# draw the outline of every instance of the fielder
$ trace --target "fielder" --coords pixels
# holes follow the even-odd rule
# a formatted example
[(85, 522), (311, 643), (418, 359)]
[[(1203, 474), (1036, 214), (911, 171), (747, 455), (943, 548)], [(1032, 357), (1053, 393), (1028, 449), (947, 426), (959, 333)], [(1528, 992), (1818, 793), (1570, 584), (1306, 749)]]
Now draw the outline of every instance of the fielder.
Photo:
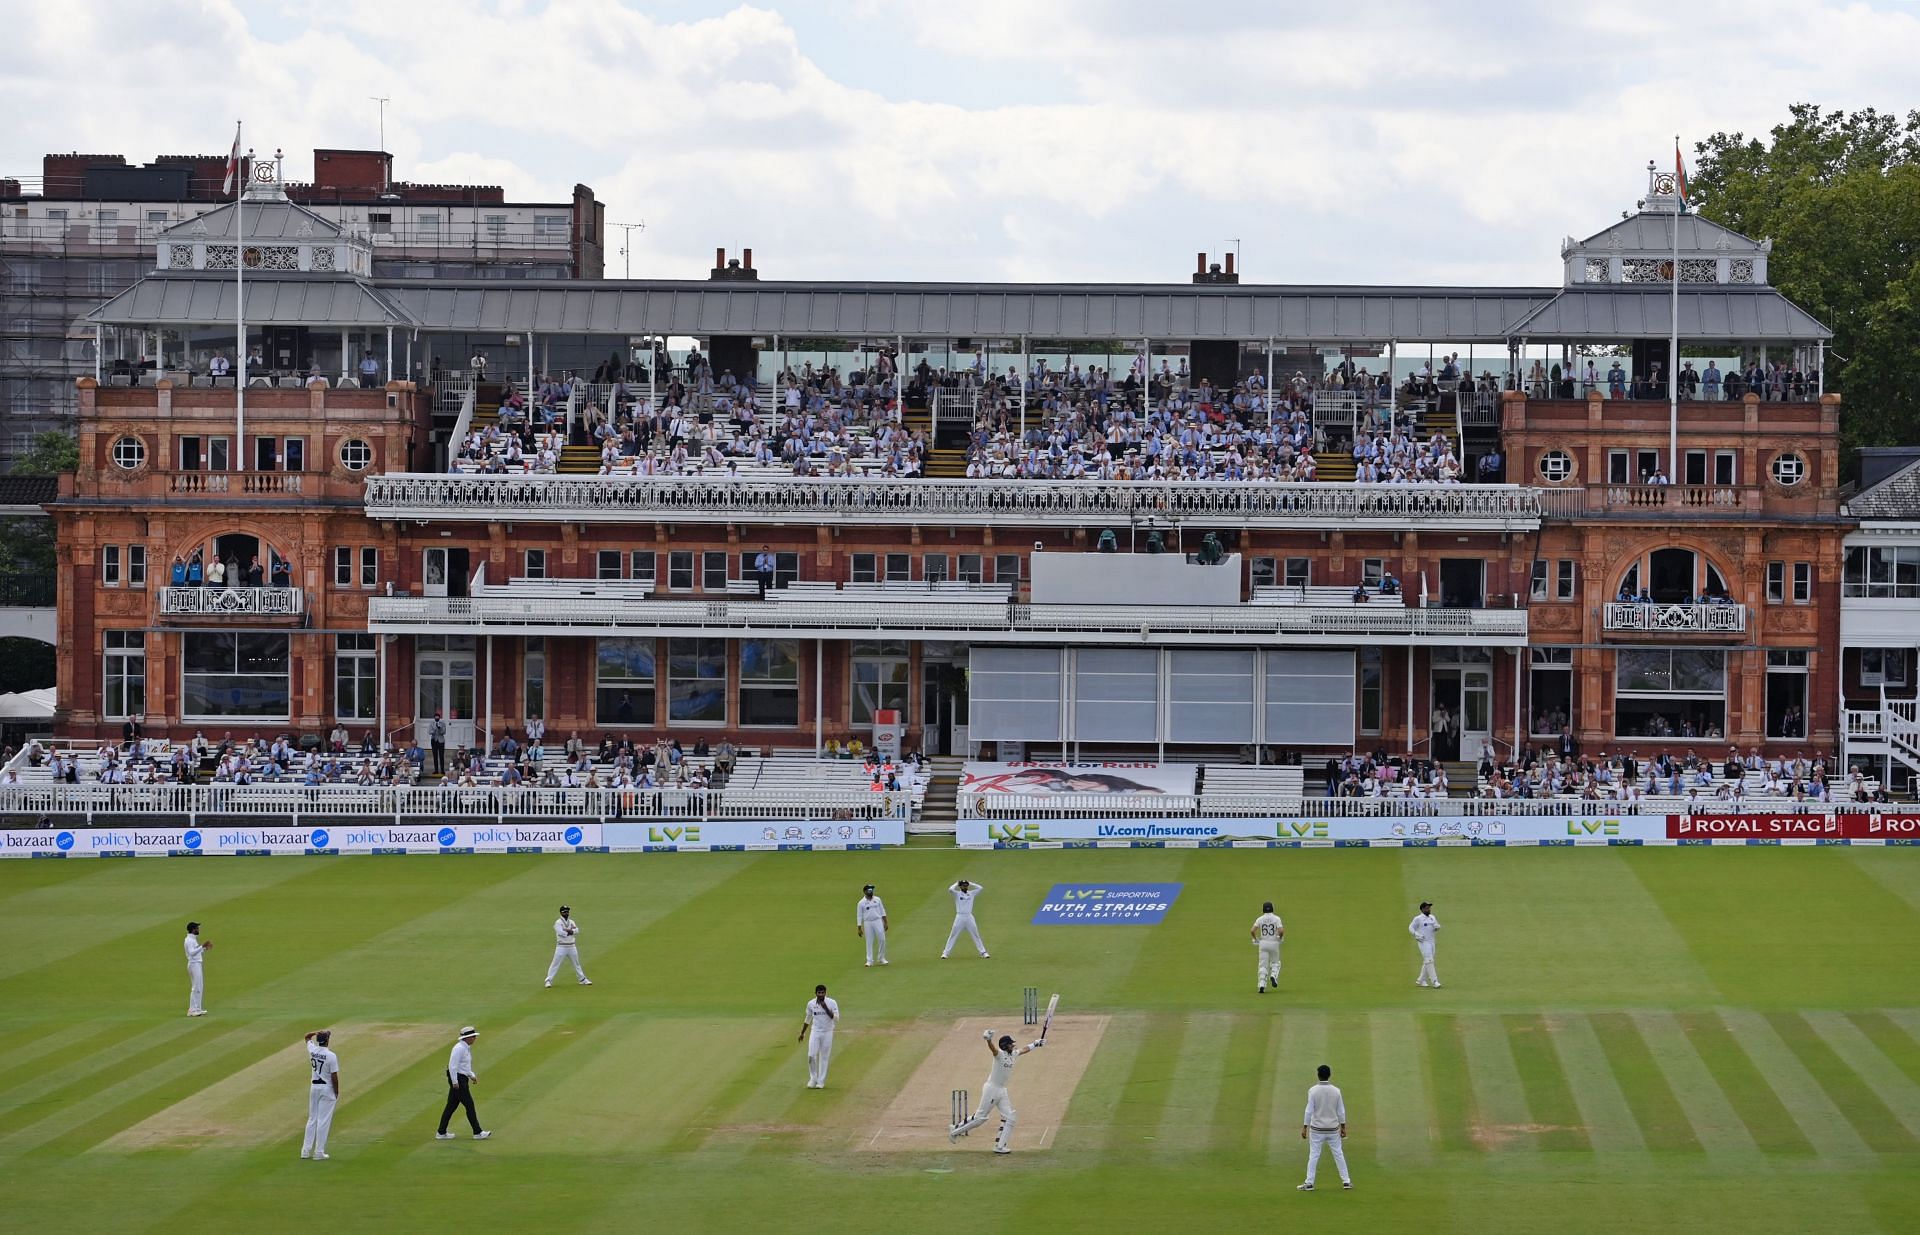
[(560, 908), (560, 916), (554, 924), (556, 944), (554, 953), (545, 981), (545, 987), (550, 988), (564, 961), (571, 961), (580, 985), (592, 985), (591, 981), (586, 977), (578, 955), (577, 942), (578, 926), (570, 917), (570, 907), (563, 904)]
[(963, 931), (970, 936), (982, 959), (990, 956), (983, 942), (973, 916), (973, 902), (976, 895), (983, 890), (982, 885), (962, 879), (949, 887), (955, 903), (955, 918), (948, 938), (941, 954), (941, 959), (946, 959)]
[(962, 1124), (951, 1126), (949, 1130), (949, 1142), (985, 1123), (991, 1111), (997, 1108), (1003, 1120), (998, 1135), (994, 1152), (1002, 1155), (1010, 1153), (1009, 1141), (1017, 1119), (1017, 1114), (1007, 1091), (1007, 1083), (1017, 1057), (1044, 1047), (1044, 1038), (1018, 1050), (1011, 1035), (1001, 1035), (996, 1049), (991, 1029), (982, 1033), (993, 1061), (989, 1075), (982, 1087), (980, 1104), (971, 1118)]
[(327, 1161), (326, 1144), (340, 1092), (338, 1056), (329, 1049), (330, 1030), (308, 1032), (305, 1036), (310, 1064), (309, 1110), (300, 1158)]
[(1346, 1114), (1342, 1092), (1330, 1083), (1331, 1068), (1323, 1064), (1317, 1068), (1318, 1083), (1310, 1087), (1303, 1119), (1302, 1138), (1309, 1140), (1310, 1147), (1305, 1181), (1296, 1188), (1301, 1191), (1313, 1191), (1318, 1161), (1324, 1148), (1330, 1149), (1342, 1180), (1343, 1189), (1349, 1190), (1353, 1187), (1344, 1155), (1342, 1142), (1347, 1134)]
[(1263, 913), (1254, 921), (1250, 934), (1258, 949), (1257, 970), (1257, 994), (1264, 994), (1269, 984), (1277, 989), (1281, 966), (1281, 943), (1284, 936), (1284, 927), (1280, 918), (1275, 914), (1273, 902), (1263, 902)]
[(188, 922), (186, 929), (187, 933), (184, 940), (184, 948), (190, 983), (189, 1017), (198, 1017), (206, 1014), (202, 1005), (204, 988), (203, 969), (203, 956), (212, 947), (211, 942), (202, 941), (199, 936), (200, 923)]
[(1431, 902), (1421, 902), (1418, 912), (1409, 925), (1409, 932), (1416, 941), (1422, 960), (1421, 968), (1416, 981), (1417, 986), (1438, 988), (1442, 985), (1438, 980), (1434, 962), (1435, 950), (1435, 935), (1441, 925), (1433, 915)]
[(882, 967), (889, 963), (886, 956), (888, 917), (883, 901), (877, 896), (874, 884), (865, 884), (862, 897), (856, 904), (856, 932), (865, 939), (866, 966), (871, 967), (877, 960)]
[(839, 1013), (837, 1002), (829, 997), (824, 983), (815, 987), (815, 996), (803, 1007), (803, 1024), (798, 1041), (808, 1041), (808, 1089), (823, 1089), (830, 1062), (834, 1035)]

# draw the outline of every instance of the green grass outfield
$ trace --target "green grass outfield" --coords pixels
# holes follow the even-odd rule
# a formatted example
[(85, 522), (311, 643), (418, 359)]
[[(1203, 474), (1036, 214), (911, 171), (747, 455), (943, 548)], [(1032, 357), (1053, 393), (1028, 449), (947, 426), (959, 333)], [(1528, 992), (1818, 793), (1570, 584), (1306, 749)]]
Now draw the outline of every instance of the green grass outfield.
[[(630, 1230), (1207, 1230), (1288, 1227), (1314, 1231), (1915, 1231), (1920, 1214), (1920, 849), (1717, 848), (1088, 851), (82, 860), (0, 863), (0, 1231), (123, 1232)], [(1023, 1118), (1013, 1154), (866, 1151), (862, 1136), (954, 1018), (1002, 1013), (1014, 1033), (1025, 985), (1112, 1020), (1048, 1150)], [(1163, 925), (1028, 926), (1054, 881), (1182, 881), (1185, 890)], [(1305, 1162), (1297, 1124), (1313, 1066), (1326, 1061), (1346, 1091), (1357, 1191), (1294, 1191)], [(326, 1164), (296, 1159), (308, 1085), (290, 1044), (320, 1026), (335, 1027), (345, 1089)], [(477, 1100), (493, 1141), (434, 1142), (447, 1047), (466, 1021), (480, 1025)], [(827, 1091), (806, 1091), (798, 1011), (817, 980), (829, 983), (846, 1017)], [(935, 959), (952, 915), (944, 886), (964, 873), (986, 884), (977, 910), (993, 959)], [(1282, 993), (1256, 998), (1248, 925), (1270, 895), (1288, 924)], [(851, 909), (865, 879), (877, 881), (894, 917), (889, 969), (863, 970)], [(593, 987), (542, 987), (555, 908), (574, 905)], [(1404, 927), (1422, 897), (1439, 902), (1441, 992), (1414, 988), (1417, 956)], [(189, 917), (205, 922), (209, 1017), (189, 1021), (180, 940)], [(1014, 1085), (1047, 1066), (1046, 1052), (1023, 1063)]]

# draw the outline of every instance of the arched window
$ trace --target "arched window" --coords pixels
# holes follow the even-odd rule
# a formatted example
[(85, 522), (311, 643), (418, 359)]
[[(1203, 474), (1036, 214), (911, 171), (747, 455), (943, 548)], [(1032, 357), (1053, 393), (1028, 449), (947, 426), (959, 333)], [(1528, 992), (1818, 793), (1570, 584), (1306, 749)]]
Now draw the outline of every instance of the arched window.
[(1691, 549), (1670, 546), (1653, 550), (1629, 564), (1623, 573), (1618, 595), (1622, 597), (1638, 597), (1644, 590), (1655, 603), (1680, 604), (1731, 598), (1731, 594), (1720, 571), (1701, 554)]

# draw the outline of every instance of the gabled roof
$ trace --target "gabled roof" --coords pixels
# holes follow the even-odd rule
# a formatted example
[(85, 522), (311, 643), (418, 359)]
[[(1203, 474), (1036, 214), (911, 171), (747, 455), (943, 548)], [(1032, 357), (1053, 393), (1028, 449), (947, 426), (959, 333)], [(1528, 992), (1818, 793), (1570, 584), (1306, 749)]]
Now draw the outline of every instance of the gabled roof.
[(236, 226), (243, 227), (245, 240), (262, 242), (315, 241), (340, 238), (344, 233), (341, 227), (310, 210), (286, 200), (249, 200), (245, 205), (243, 219), (234, 203), (165, 228), (158, 236), (159, 242), (234, 242)]
[[(1674, 242), (1674, 219), (1671, 213), (1642, 211), (1567, 247), (1566, 251), (1591, 250), (1664, 254), (1671, 252)], [(1737, 254), (1770, 252), (1771, 242), (1759, 242), (1695, 214), (1685, 214), (1679, 218), (1679, 248), (1683, 255), (1715, 254), (1729, 252)]]
[(40, 507), (58, 497), (58, 480), (57, 476), (0, 474), (0, 508)]
[(1861, 520), (1920, 521), (1920, 461), (1916, 461), (1857, 494), (1844, 504), (1843, 512)]
[[(354, 279), (331, 276), (249, 276), (245, 283), (245, 320), (252, 325), (298, 325), (325, 328), (412, 326), (420, 325), (387, 294)], [(236, 321), (238, 288), (232, 275), (170, 274), (145, 278), (87, 315), (85, 320), (107, 325), (162, 324), (224, 324)]]
[[(1664, 338), (1672, 332), (1673, 298), (1670, 287), (1653, 286), (1581, 285), (1562, 292), (1514, 321), (1508, 332), (1511, 336), (1543, 341), (1619, 340), (1633, 338)], [(1683, 285), (1679, 295), (1679, 335), (1685, 341), (1810, 342), (1831, 338), (1832, 331), (1772, 288)]]

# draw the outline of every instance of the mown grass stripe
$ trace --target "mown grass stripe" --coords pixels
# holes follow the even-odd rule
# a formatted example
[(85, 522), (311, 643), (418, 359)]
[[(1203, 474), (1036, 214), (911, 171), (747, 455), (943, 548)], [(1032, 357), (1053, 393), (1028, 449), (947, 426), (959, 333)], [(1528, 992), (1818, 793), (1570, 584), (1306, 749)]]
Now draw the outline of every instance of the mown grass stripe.
[(1456, 1018), (1446, 1014), (1423, 1013), (1418, 1016), (1418, 1023), (1424, 1048), (1425, 1072), (1436, 1118), (1435, 1123), (1440, 1149), (1452, 1152), (1483, 1152), (1487, 1147), (1473, 1137), (1471, 1130), (1481, 1119)]
[(1743, 1116), (1730, 1101), (1714, 1071), (1690, 1039), (1688, 1029), (1670, 1013), (1649, 1011), (1632, 1013), (1638, 1030), (1683, 1108), (1700, 1143), (1709, 1154), (1754, 1157), (1760, 1149)]
[(1855, 1025), (1882, 1054), (1899, 1069), (1910, 1082), (1920, 1086), (1920, 1042), (1913, 1036), (1904, 1032), (1887, 1013), (1876, 1011), (1850, 1014), (1850, 1018)]
[(1589, 1019), (1582, 1013), (1558, 1013), (1550, 1015), (1551, 1039), (1591, 1147), (1601, 1153), (1645, 1152), (1646, 1145), (1631, 1109), (1613, 1075)]
[(119, 1049), (103, 1050), (46, 1073), (35, 1083), (23, 1084), (8, 1094), (13, 1103), (0, 1113), (0, 1144), (44, 1118), (57, 1114), (61, 1108), (148, 1069), (177, 1065), (201, 1052), (220, 1049), (245, 1026), (230, 1023), (213, 1032), (194, 1035), (190, 1045), (179, 1044), (183, 1032), (172, 1026), (143, 1035)]
[(1529, 1109), (1525, 1085), (1519, 1072), (1505, 1027), (1497, 1015), (1479, 1013), (1462, 1015), (1457, 1021), (1478, 1117), (1471, 1133), (1492, 1151), (1518, 1158), (1532, 1155), (1542, 1147), (1534, 1128), (1536, 1121)]
[(1539, 1134), (1539, 1148), (1550, 1151), (1591, 1151), (1593, 1144), (1553, 1040), (1558, 1036), (1558, 1024), (1542, 1014), (1509, 1014), (1500, 1019), (1524, 1093), (1525, 1104), (1534, 1122), (1547, 1128)]
[(1386, 1010), (1373, 1012), (1368, 1019), (1371, 1050), (1372, 1127), (1369, 1132), (1379, 1160), (1423, 1165), (1431, 1162), (1436, 1135), (1433, 1105), (1418, 1027), (1410, 1011)]
[(1300, 1123), (1307, 1091), (1315, 1083), (1317, 1067), (1322, 1063), (1334, 1064), (1329, 1058), (1328, 1020), (1324, 1012), (1296, 1011), (1284, 1014), (1284, 1028), (1268, 1074), (1271, 1103), (1269, 1110), (1267, 1158), (1268, 1163), (1289, 1160), (1298, 1149)]
[(1394, 1090), (1384, 1096), (1374, 1089), (1372, 1082), (1372, 1042), (1368, 1018), (1363, 1012), (1337, 1014), (1329, 1021), (1329, 1050), (1334, 1056), (1327, 1061), (1334, 1070), (1332, 1081), (1342, 1089), (1352, 1133), (1347, 1146), (1347, 1154), (1369, 1161), (1374, 1159), (1378, 1141), (1377, 1118), (1381, 1100), (1392, 1101), (1398, 1096)]
[(1709, 1073), (1748, 1138), (1764, 1153), (1791, 1156), (1811, 1156), (1817, 1151), (1767, 1078), (1762, 1074), (1724, 1020), (1711, 1012), (1677, 1013), (1672, 1019)]
[(1258, 1027), (1247, 1071), (1238, 1088), (1245, 1090), (1249, 1096), (1247, 1115), (1242, 1125), (1248, 1150), (1257, 1161), (1264, 1161), (1271, 1144), (1277, 1107), (1273, 1087), (1263, 1082), (1270, 1073), (1270, 1063), (1278, 1054), (1284, 1018), (1277, 1016), (1263, 1016), (1251, 1021)]
[(1898, 1062), (1886, 1055), (1851, 1017), (1833, 1011), (1808, 1011), (1804, 1017), (1833, 1051), (1879, 1096), (1910, 1136), (1920, 1136), (1920, 1088)]
[[(87, 1100), (70, 1104), (57, 1118), (38, 1123), (20, 1140), (37, 1142), (28, 1152), (69, 1156), (92, 1147), (177, 1100), (281, 1050), (298, 1034), (291, 1021), (272, 1025), (251, 1023), (227, 1048), (217, 1052), (198, 1052), (187, 1070), (159, 1068), (121, 1082)], [(284, 1106), (291, 1131), (298, 1133), (304, 1120), (309, 1079), (302, 1059), (286, 1077)]]
[(1230, 1013), (1197, 1013), (1182, 1017), (1183, 1035), (1178, 1052), (1173, 1061), (1172, 1079), (1156, 1135), (1162, 1150), (1205, 1148), (1211, 1138), (1211, 1116), (1222, 1085), (1222, 1061), (1231, 1027)]
[(40, 1040), (30, 1047), (5, 1055), (6, 1069), (0, 1072), (0, 1110), (19, 1096), (13, 1089), (31, 1077), (43, 1077), (51, 1071), (77, 1061), (84, 1061), (116, 1044), (133, 1043), (156, 1034), (169, 1038), (189, 1032), (190, 1024), (184, 1016), (178, 1021), (169, 1021), (157, 1026), (150, 1020), (133, 1020), (105, 1025), (96, 1032), (73, 1038), (71, 1024), (62, 1027), (68, 1036), (54, 1035)]
[(1269, 1035), (1275, 1019), (1272, 1015), (1234, 1013), (1223, 1055), (1211, 1063), (1216, 1075), (1214, 1102), (1209, 1117), (1209, 1147), (1213, 1152), (1232, 1154), (1264, 1153), (1264, 1124), (1254, 1124), (1254, 1112), (1264, 1088), (1258, 1083), (1269, 1046)]
[[(1161, 1115), (1167, 1099), (1177, 1054), (1185, 1032), (1184, 1018), (1174, 1013), (1159, 1013), (1140, 1018), (1137, 1024), (1142, 1036), (1111, 1108), (1107, 1150), (1139, 1155), (1143, 1148), (1150, 1150), (1157, 1142)], [(977, 1105), (980, 1095), (971, 1095)]]
[(1608, 1063), (1650, 1148), (1663, 1151), (1700, 1152), (1702, 1147), (1693, 1130), (1686, 1113), (1634, 1023), (1627, 1013), (1598, 1013), (1590, 1018)]
[(1911, 1152), (1917, 1143), (1866, 1077), (1857, 1072), (1850, 1061), (1843, 1059), (1808, 1016), (1787, 1012), (1768, 1013), (1766, 1017), (1788, 1046), (1821, 1085), (1871, 1148), (1883, 1153)]
[(1765, 1018), (1748, 1009), (1722, 1008), (1718, 1016), (1819, 1156), (1849, 1158), (1867, 1156), (1871, 1151), (1852, 1124)]

